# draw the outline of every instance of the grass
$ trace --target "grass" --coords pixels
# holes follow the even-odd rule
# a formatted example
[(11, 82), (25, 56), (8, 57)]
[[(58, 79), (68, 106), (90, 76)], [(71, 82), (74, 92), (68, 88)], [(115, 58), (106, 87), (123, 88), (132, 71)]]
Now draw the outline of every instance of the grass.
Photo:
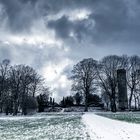
[(136, 123), (140, 124), (140, 112), (120, 112), (114, 113), (108, 112), (106, 113), (97, 113), (97, 115), (101, 115), (102, 116), (113, 119), (123, 121), (134, 123)]
[(5, 140), (90, 140), (90, 139), (86, 132), (84, 124), (82, 124), (81, 119), (82, 114), (77, 114), (73, 115), (69, 113), (70, 114), (46, 114), (38, 116), (20, 117), (10, 117), (0, 118), (0, 139)]

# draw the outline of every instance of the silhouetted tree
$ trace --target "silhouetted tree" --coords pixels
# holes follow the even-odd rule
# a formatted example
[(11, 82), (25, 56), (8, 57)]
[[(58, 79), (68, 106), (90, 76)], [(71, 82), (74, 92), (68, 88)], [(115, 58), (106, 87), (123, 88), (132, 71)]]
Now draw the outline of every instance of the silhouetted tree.
[(101, 89), (102, 87), (105, 91), (105, 92), (108, 96), (110, 100), (111, 110), (112, 112), (116, 112), (116, 103), (117, 87), (117, 69), (124, 68), (126, 68), (128, 64), (127, 61), (127, 56), (122, 56), (122, 57), (114, 55), (110, 55), (105, 57), (100, 61), (97, 69), (98, 75), (100, 81), (99, 85), (100, 83)]
[(48, 87), (46, 86), (42, 86), (40, 90), (40, 94), (37, 96), (38, 108), (38, 112), (44, 112), (45, 107), (49, 106), (49, 101), (50, 91)]
[(60, 106), (64, 108), (66, 107), (65, 98), (64, 96), (61, 102), (60, 100)]
[(98, 95), (94, 94), (89, 94), (88, 99), (88, 104), (91, 105), (97, 106), (101, 106), (102, 102), (101, 103), (101, 99)]
[(54, 109), (55, 105), (55, 99), (53, 97), (52, 105), (52, 109)]
[(7, 84), (8, 80), (7, 81), (8, 77), (8, 73), (9, 69), (10, 60), (6, 59), (1, 62), (3, 63), (0, 63), (0, 112), (4, 111), (3, 110), (3, 105), (5, 101), (4, 102), (5, 98), (6, 97), (8, 96), (5, 94), (9, 94), (8, 90), (9, 92), (8, 82)]
[(74, 97), (76, 104), (76, 105), (80, 105), (82, 101), (83, 97), (82, 96), (78, 91), (74, 96)]
[(71, 77), (73, 81), (72, 88), (72, 90), (77, 92), (81, 92), (84, 98), (85, 104), (85, 111), (88, 111), (88, 96), (89, 94), (94, 92), (95, 88), (95, 87), (94, 83), (97, 76), (96, 68), (97, 66), (97, 61), (96, 61), (91, 58), (87, 58), (89, 59), (84, 59), (75, 65), (74, 66), (72, 71), (72, 75)]
[(73, 106), (74, 102), (74, 100), (72, 96), (67, 96), (65, 99), (65, 103), (67, 107), (69, 106)]
[(60, 105), (65, 108), (65, 107), (69, 107), (74, 105), (74, 100), (72, 96), (66, 96), (68, 97), (63, 97), (62, 101), (60, 101)]
[(8, 116), (8, 113), (14, 114), (12, 115), (17, 115), (18, 111), (22, 110), (22, 114), (26, 115), (27, 114), (27, 110), (32, 109), (37, 107), (36, 96), (35, 98), (36, 93), (41, 94), (47, 94), (44, 92), (48, 91), (48, 88), (45, 88), (43, 80), (41, 77), (32, 67), (24, 65), (20, 65), (10, 66), (10, 62), (7, 58), (0, 63), (0, 110), (1, 112), (5, 112)]
[(127, 73), (127, 81), (128, 87), (130, 90), (129, 105), (129, 110), (131, 110), (131, 105), (133, 95), (135, 97), (136, 95), (133, 94), (137, 94), (137, 92), (135, 92), (137, 89), (137, 87), (140, 83), (140, 57), (138, 56), (132, 56), (130, 57), (129, 58), (129, 63)]

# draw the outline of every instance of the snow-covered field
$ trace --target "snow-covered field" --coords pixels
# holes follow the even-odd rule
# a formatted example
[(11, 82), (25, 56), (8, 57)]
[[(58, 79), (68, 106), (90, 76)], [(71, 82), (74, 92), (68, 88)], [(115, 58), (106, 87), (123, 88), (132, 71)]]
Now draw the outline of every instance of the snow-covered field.
[(140, 140), (140, 124), (137, 124), (125, 122), (111, 119), (97, 115), (93, 113), (85, 113), (87, 114), (83, 115), (83, 122), (86, 126), (90, 135), (93, 140)]
[(88, 134), (84, 125), (81, 120), (82, 116), (82, 114), (80, 113), (73, 114), (73, 113), (53, 114), (49, 113), (51, 114), (44, 114), (32, 116), (24, 117), (0, 117), (0, 140), (90, 140), (90, 138)]
[[(10, 116), (9, 117), (3, 116), (0, 117), (0, 140), (140, 140), (140, 124), (130, 123), (122, 121), (114, 120), (103, 116), (109, 115), (113, 115), (120, 116), (124, 115), (125, 117), (128, 115), (132, 117), (133, 116), (138, 117), (139, 119), (140, 115), (139, 113), (126, 113), (118, 113), (114, 114), (107, 112), (108, 113), (98, 112), (86, 113), (84, 114), (79, 112), (75, 113), (69, 112), (64, 112), (62, 113), (49, 113), (35, 114), (37, 115), (23, 117), (19, 116), (16, 117)], [(95, 114), (99, 113), (98, 114), (102, 115), (104, 115), (100, 116)]]

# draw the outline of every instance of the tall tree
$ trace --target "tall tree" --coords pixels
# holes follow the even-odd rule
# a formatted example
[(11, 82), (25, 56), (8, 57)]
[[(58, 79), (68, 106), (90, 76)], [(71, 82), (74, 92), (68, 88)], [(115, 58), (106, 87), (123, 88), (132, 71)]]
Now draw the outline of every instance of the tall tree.
[(100, 85), (105, 92), (108, 96), (110, 100), (111, 110), (112, 112), (116, 112), (116, 103), (117, 87), (117, 69), (124, 68), (128, 67), (127, 66), (127, 56), (122, 56), (110, 55), (111, 56), (107, 56), (102, 59), (99, 63), (97, 70)]
[(36, 83), (35, 79), (38, 79), (38, 76), (36, 72), (32, 67), (23, 65), (19, 65), (20, 68), (21, 66), (21, 79), (20, 77), (21, 83), (21, 97), (20, 95), (21, 99), (21, 102), (22, 114), (26, 115), (27, 113), (27, 108), (26, 101), (28, 96), (31, 95), (29, 96), (34, 96), (34, 88), (32, 88), (32, 86), (34, 83), (35, 81)]
[(72, 90), (77, 92), (81, 92), (84, 98), (85, 104), (85, 111), (88, 111), (88, 97), (90, 93), (94, 92), (95, 88), (95, 81), (97, 74), (96, 69), (97, 63), (98, 62), (94, 60), (91, 58), (87, 58), (89, 59), (84, 59), (75, 65), (74, 66), (72, 72), (72, 74), (71, 79), (73, 80), (72, 89)]
[(10, 88), (6, 86), (8, 86), (7, 82), (8, 82), (7, 78), (8, 80), (8, 72), (9, 68), (10, 60), (6, 59), (1, 62), (3, 63), (0, 63), (0, 111), (1, 113), (3, 109), (3, 105), (5, 98), (6, 95), (5, 94), (9, 93), (6, 91)]
[(132, 98), (134, 95), (134, 94), (138, 94), (134, 91), (136, 91), (137, 87), (140, 83), (140, 57), (135, 55), (130, 57), (129, 58), (129, 63), (127, 73), (127, 80), (128, 88), (130, 89), (129, 104), (129, 110), (131, 110), (131, 106)]
[(18, 111), (19, 104), (19, 100), (21, 87), (21, 66), (20, 68), (17, 64), (16, 66), (12, 66), (10, 69), (9, 74), (10, 78), (9, 79), (10, 83), (10, 87), (12, 96), (13, 104), (13, 115), (17, 115)]

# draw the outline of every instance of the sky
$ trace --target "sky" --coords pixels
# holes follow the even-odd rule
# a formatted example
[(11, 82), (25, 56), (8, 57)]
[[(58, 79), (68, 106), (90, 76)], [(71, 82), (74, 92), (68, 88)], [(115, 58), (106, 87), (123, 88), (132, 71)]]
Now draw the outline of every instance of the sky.
[(10, 59), (12, 64), (24, 64), (32, 66), (35, 69), (43, 76), (53, 92), (53, 96), (58, 100), (60, 100), (62, 96), (68, 96), (71, 92), (71, 82), (68, 78), (72, 69), (73, 65), (84, 58), (88, 58), (91, 57), (98, 60), (107, 55), (113, 54), (120, 55), (125, 54), (129, 55), (140, 54), (140, 1), (138, 0), (0, 0), (0, 62), (4, 59)]

